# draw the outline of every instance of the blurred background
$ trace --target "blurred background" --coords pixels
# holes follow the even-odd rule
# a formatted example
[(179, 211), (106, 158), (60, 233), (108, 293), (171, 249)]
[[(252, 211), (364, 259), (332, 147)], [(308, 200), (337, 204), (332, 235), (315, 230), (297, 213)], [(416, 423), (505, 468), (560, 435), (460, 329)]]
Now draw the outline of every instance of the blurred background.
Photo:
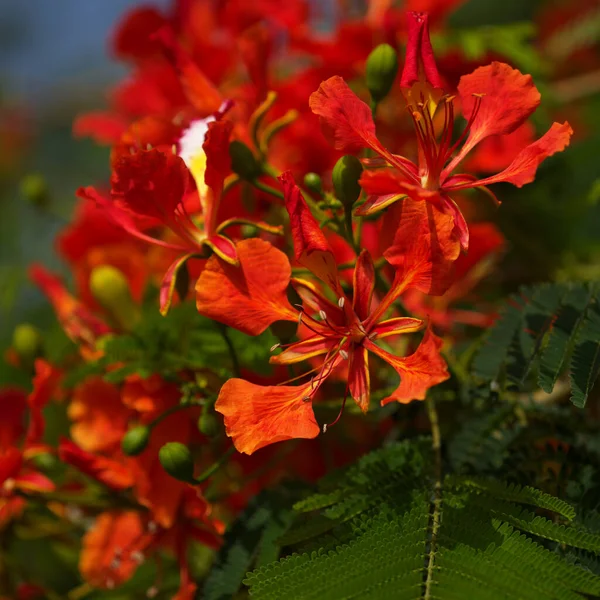
[[(91, 140), (72, 138), (71, 127), (75, 114), (105, 106), (110, 86), (126, 74), (126, 67), (110, 59), (110, 39), (116, 25), (126, 11), (140, 4), (139, 0), (62, 0), (58, 2), (2, 0), (0, 4), (0, 353), (8, 347), (15, 324), (27, 321), (46, 328), (53, 321), (50, 306), (27, 279), (26, 267), (35, 260), (66, 274), (52, 247), (55, 236), (71, 217), (75, 188), (108, 179), (108, 149), (96, 146)], [(460, 3), (448, 20), (448, 36), (433, 38), (440, 51), (448, 44), (460, 46), (462, 53), (476, 59), (490, 50), (524, 71), (532, 74), (544, 97), (538, 125), (548, 120), (570, 119), (577, 136), (571, 148), (552, 163), (554, 168), (540, 170), (539, 182), (520, 191), (508, 186), (497, 193), (505, 201), (498, 218), (522, 264), (525, 252), (531, 273), (514, 275), (514, 285), (530, 279), (546, 279), (562, 269), (563, 276), (598, 277), (597, 251), (600, 222), (597, 209), (590, 211), (600, 196), (600, 59), (597, 47), (600, 40), (600, 3), (596, 0), (505, 0), (501, 1), (471, 0)], [(168, 0), (155, 0), (152, 4), (166, 8)], [(0, 382), (10, 376), (0, 368)]]

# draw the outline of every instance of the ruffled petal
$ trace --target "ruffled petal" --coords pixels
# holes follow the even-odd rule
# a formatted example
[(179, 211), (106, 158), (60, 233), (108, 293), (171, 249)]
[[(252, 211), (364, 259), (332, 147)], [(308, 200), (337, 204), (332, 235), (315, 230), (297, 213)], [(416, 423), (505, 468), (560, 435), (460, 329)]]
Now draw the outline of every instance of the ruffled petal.
[(349, 360), (348, 382), (350, 393), (363, 413), (368, 411), (370, 399), (370, 379), (367, 348), (361, 345), (357, 345), (351, 350)]
[(168, 314), (171, 306), (176, 287), (178, 276), (181, 270), (186, 267), (187, 260), (188, 260), (195, 255), (192, 253), (188, 253), (172, 262), (165, 274), (162, 280), (159, 293), (160, 313), (164, 316)]
[(250, 335), (259, 335), (272, 323), (278, 320), (297, 321), (297, 312), (293, 310), (287, 299), (286, 290), (290, 280), (291, 268), (285, 254), (267, 242), (256, 237), (238, 242), (236, 247), (240, 265), (236, 267), (221, 260), (216, 256), (212, 256), (208, 261), (196, 284), (196, 300), (198, 312)]
[(449, 375), (446, 364), (439, 351), (443, 341), (428, 329), (416, 352), (406, 358), (399, 358), (380, 348), (367, 339), (365, 346), (372, 352), (384, 360), (394, 368), (400, 376), (401, 380), (399, 385), (395, 391), (381, 402), (382, 406), (395, 400), (401, 403), (408, 403), (414, 400), (424, 400), (428, 389), (448, 379)]
[(311, 393), (312, 387), (310, 383), (302, 386), (260, 386), (241, 379), (230, 379), (222, 387), (214, 408), (224, 416), (226, 432), (239, 452), (250, 454), (261, 448), (270, 444), (290, 439), (305, 438), (313, 438), (319, 435), (320, 429), (315, 419), (311, 402), (303, 400)]
[(356, 262), (354, 271), (353, 284), (354, 295), (353, 298), (353, 308), (356, 315), (361, 321), (367, 318), (369, 314), (375, 285), (375, 268), (370, 253), (363, 249)]
[(306, 360), (329, 352), (333, 347), (337, 346), (338, 339), (332, 341), (331, 338), (327, 338), (320, 335), (315, 335), (309, 338), (292, 344), (286, 348), (278, 355), (271, 357), (269, 362), (273, 364), (292, 364)]
[(373, 326), (369, 334), (369, 339), (373, 340), (403, 334), (410, 333), (418, 331), (424, 327), (425, 322), (420, 319), (405, 317), (398, 317), (382, 321)]

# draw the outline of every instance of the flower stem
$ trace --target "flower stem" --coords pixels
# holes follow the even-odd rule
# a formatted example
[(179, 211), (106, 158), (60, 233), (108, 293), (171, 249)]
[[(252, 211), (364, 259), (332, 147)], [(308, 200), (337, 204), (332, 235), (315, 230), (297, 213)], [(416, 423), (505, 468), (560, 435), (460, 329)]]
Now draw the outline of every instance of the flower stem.
[(255, 180), (251, 182), (253, 186), (262, 191), (281, 200), (284, 200), (284, 196), (281, 191), (261, 182), (260, 180)]
[(218, 329), (228, 349), (232, 364), (232, 369), (235, 376), (238, 377), (240, 376), (240, 365), (237, 353), (229, 335), (226, 326), (218, 323)]
[(194, 482), (198, 484), (202, 483), (215, 473), (229, 458), (235, 451), (235, 447), (231, 446), (221, 457), (210, 466), (202, 472), (199, 476), (194, 478)]
[(430, 421), (432, 438), (432, 449), (434, 457), (434, 492), (432, 510), (430, 519), (431, 529), (431, 535), (427, 573), (425, 584), (424, 600), (431, 600), (432, 586), (434, 577), (435, 557), (437, 549), (437, 541), (440, 525), (442, 497), (442, 472), (441, 439), (439, 424), (438, 415), (433, 398), (430, 395), (425, 401), (428, 417)]

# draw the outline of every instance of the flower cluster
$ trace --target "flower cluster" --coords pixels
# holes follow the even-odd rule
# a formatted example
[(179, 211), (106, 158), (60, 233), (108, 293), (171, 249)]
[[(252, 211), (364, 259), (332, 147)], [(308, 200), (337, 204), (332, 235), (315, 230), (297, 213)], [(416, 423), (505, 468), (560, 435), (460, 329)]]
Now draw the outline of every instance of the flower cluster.
[[(493, 308), (472, 292), (501, 254), (506, 243), (496, 226), (478, 217), (479, 199), (501, 204), (490, 186), (503, 181), (520, 187), (533, 181), (541, 161), (567, 147), (572, 132), (568, 123), (555, 123), (536, 141), (528, 120), (541, 102), (532, 78), (502, 62), (483, 65), (456, 81), (437, 65), (429, 35), (428, 13), (404, 13), (373, 1), (365, 20), (343, 22), (328, 40), (311, 33), (308, 2), (230, 1), (215, 9), (207, 2), (178, 1), (168, 15), (143, 7), (128, 14), (113, 38), (113, 52), (132, 66), (130, 76), (112, 92), (110, 109), (79, 116), (73, 132), (110, 146), (111, 184), (80, 188), (76, 219), (60, 234), (57, 247), (73, 274), (74, 292), (41, 265), (31, 267), (31, 278), (47, 296), (72, 347), (66, 359), (50, 359), (33, 328), (21, 328), (8, 359), (35, 374), (31, 393), (12, 387), (0, 390), (0, 528), (19, 516), (31, 496), (46, 498), (53, 513), (86, 529), (78, 568), (87, 583), (109, 589), (129, 579), (139, 564), (160, 552), (168, 551), (181, 567), (177, 599), (193, 598), (196, 587), (189, 570), (188, 553), (193, 543), (218, 549), (226, 522), (260, 489), (290, 471), (309, 480), (321, 475), (324, 452), (338, 465), (384, 435), (391, 422), (376, 407), (424, 400), (434, 387), (451, 378), (443, 350), (468, 326), (485, 327), (494, 320)], [(167, 342), (143, 328), (149, 322), (171, 323), (172, 313), (193, 302), (191, 323), (177, 328), (178, 357), (170, 357)], [(50, 404), (63, 408), (70, 427), (55, 449), (44, 442), (44, 419)], [(155, 340), (153, 368), (127, 363), (132, 356), (124, 341)], [(240, 358), (240, 344), (267, 346), (271, 371), (251, 367)], [(185, 339), (197, 323), (211, 333), (199, 338), (204, 359), (195, 363)], [(38, 457), (57, 458), (70, 469), (51, 481)], [(277, 442), (315, 438), (325, 433), (326, 452), (314, 442), (297, 442), (283, 454)], [(442, 27), (446, 3), (440, 1), (434, 25)], [(393, 46), (402, 49), (403, 63), (398, 75), (398, 56)], [(346, 411), (345, 425), (332, 428)], [(345, 408), (350, 397), (359, 409)], [(166, 340), (165, 326), (155, 325)]]

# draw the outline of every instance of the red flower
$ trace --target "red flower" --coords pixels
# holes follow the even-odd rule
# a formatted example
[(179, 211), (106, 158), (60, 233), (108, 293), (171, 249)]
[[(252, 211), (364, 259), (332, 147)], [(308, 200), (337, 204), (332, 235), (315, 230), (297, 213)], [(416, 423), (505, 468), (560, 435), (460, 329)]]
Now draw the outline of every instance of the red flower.
[[(364, 162), (371, 165), (393, 167), (385, 170), (365, 170), (360, 182), (367, 195), (367, 201), (357, 210), (357, 214), (368, 215), (380, 210), (401, 199), (425, 200), (452, 217), (462, 246), (466, 250), (468, 246), (468, 227), (458, 207), (451, 197), (452, 192), (468, 188), (478, 188), (495, 197), (487, 188), (489, 184), (505, 181), (520, 187), (532, 181), (541, 161), (568, 146), (572, 130), (568, 123), (554, 123), (546, 134), (519, 152), (508, 167), (498, 174), (479, 180), (471, 175), (453, 173), (474, 147), (491, 136), (511, 134), (524, 123), (539, 105), (540, 95), (530, 77), (505, 64), (495, 62), (461, 78), (457, 90), (467, 125), (457, 141), (453, 143), (454, 111), (454, 96), (442, 95), (441, 84), (431, 49), (427, 27), (427, 16), (420, 13), (409, 13), (409, 36), (406, 61), (402, 77), (402, 85), (416, 132), (418, 147), (418, 164), (403, 157), (390, 153), (377, 140), (373, 121), (369, 107), (357, 97), (340, 77), (333, 77), (324, 82), (310, 98), (310, 107), (320, 117), (324, 132), (332, 138), (337, 149), (346, 152), (355, 152), (367, 146), (382, 158)], [(441, 105), (443, 112), (443, 127), (440, 136), (436, 135), (436, 118)]]
[[(363, 251), (357, 261), (354, 273), (352, 301), (347, 297), (340, 284), (332, 250), (289, 174), (283, 174), (283, 181), (297, 260), (309, 269), (335, 293), (338, 303), (331, 302), (317, 286), (306, 280), (291, 279), (303, 302), (299, 321), (314, 333), (310, 337), (286, 346), (282, 353), (270, 360), (277, 364), (292, 364), (318, 356), (323, 357), (322, 363), (308, 383), (298, 386), (261, 386), (239, 379), (230, 379), (221, 389), (215, 408), (225, 416), (226, 430), (239, 451), (249, 454), (268, 444), (287, 439), (316, 437), (319, 432), (311, 404), (316, 392), (337, 366), (349, 361), (347, 390), (364, 412), (368, 410), (370, 395), (368, 355), (372, 353), (389, 363), (401, 376), (401, 384), (382, 404), (392, 401), (408, 402), (414, 399), (423, 399), (428, 388), (448, 378), (446, 366), (439, 353), (441, 341), (429, 330), (415, 354), (405, 358), (397, 358), (374, 343), (379, 339), (417, 331), (426, 326), (422, 320), (404, 317), (384, 319), (384, 315), (403, 291), (410, 287), (429, 290), (433, 286), (432, 273), (437, 269), (440, 258), (436, 245), (426, 236), (418, 236), (410, 246), (389, 292), (374, 306), (375, 269), (369, 251)], [(246, 320), (245, 311), (236, 311), (235, 306), (241, 294), (231, 287), (226, 308), (215, 302), (211, 316), (218, 320), (226, 320), (231, 325), (245, 327)], [(225, 296), (224, 289), (213, 289), (212, 293)]]

